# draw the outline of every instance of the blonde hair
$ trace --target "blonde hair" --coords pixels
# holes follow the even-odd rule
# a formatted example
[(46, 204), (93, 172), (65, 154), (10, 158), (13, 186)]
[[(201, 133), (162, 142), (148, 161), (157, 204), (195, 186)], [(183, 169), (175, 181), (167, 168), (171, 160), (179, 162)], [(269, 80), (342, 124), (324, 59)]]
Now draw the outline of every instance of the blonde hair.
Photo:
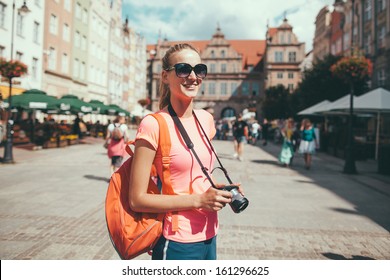
[[(175, 53), (185, 49), (189, 49), (194, 51), (200, 55), (199, 51), (193, 46), (191, 44), (185, 43), (181, 43), (183, 44), (176, 44), (170, 47), (167, 51), (162, 59), (162, 67), (163, 71), (164, 71), (170, 67), (171, 67), (170, 62), (170, 57)], [(160, 110), (169, 105), (170, 103), (170, 92), (169, 87), (167, 84), (163, 83), (162, 79), (160, 79), (159, 90), (160, 95), (159, 106)]]

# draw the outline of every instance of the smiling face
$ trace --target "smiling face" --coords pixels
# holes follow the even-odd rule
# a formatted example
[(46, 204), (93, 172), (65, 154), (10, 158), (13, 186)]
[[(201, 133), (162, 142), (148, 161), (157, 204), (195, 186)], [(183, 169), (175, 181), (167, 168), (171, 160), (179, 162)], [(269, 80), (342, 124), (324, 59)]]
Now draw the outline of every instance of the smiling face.
[[(184, 78), (177, 77), (175, 69), (172, 70), (163, 72), (163, 82), (169, 86), (171, 94), (171, 98), (177, 98), (183, 100), (189, 101), (196, 97), (202, 82), (202, 79), (196, 76), (193, 70), (188, 77)], [(171, 66), (180, 63), (188, 63), (193, 67), (196, 65), (201, 63), (201, 60), (199, 54), (193, 50), (189, 49), (183, 49), (179, 51), (172, 54), (169, 60)]]

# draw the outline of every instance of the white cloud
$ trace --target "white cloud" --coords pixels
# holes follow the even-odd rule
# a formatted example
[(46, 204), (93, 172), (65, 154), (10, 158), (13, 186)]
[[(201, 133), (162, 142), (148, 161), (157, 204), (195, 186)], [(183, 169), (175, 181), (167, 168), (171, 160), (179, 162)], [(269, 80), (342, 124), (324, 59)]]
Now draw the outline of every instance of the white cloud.
[(248, 0), (184, 0), (180, 1), (174, 0), (149, 0), (145, 1), (133, 0), (124, 0), (124, 17), (129, 16), (129, 25), (144, 36), (149, 44), (155, 44), (161, 31), (162, 38), (166, 37), (170, 40), (209, 40), (214, 33), (218, 23), (227, 39), (265, 39), (267, 21), (271, 27), (276, 27), (283, 23), (284, 12), (299, 40), (306, 42), (306, 51), (311, 49), (315, 26), (315, 19), (321, 8), (334, 2), (334, 0), (262, 0), (258, 1)]

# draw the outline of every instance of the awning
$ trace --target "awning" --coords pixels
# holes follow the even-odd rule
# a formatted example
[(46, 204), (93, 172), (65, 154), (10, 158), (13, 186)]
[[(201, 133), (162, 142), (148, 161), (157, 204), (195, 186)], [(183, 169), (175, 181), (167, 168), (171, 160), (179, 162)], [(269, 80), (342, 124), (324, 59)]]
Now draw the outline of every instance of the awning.
[[(8, 98), (9, 94), (9, 86), (4, 85), (0, 85), (0, 92), (2, 96), (3, 100), (7, 98)], [(22, 88), (12, 86), (12, 95), (20, 95), (26, 89)]]

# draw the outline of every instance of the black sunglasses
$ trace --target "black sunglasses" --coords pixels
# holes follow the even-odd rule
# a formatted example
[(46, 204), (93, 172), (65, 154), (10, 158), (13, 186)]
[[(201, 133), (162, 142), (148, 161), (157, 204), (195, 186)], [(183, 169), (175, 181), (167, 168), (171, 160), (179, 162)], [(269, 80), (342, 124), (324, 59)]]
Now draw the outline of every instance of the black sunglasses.
[(179, 63), (164, 70), (169, 71), (175, 69), (176, 75), (177, 77), (182, 78), (187, 78), (191, 73), (193, 70), (197, 77), (203, 79), (206, 77), (207, 73), (207, 66), (204, 64), (198, 64), (193, 67), (190, 64), (186, 63)]

